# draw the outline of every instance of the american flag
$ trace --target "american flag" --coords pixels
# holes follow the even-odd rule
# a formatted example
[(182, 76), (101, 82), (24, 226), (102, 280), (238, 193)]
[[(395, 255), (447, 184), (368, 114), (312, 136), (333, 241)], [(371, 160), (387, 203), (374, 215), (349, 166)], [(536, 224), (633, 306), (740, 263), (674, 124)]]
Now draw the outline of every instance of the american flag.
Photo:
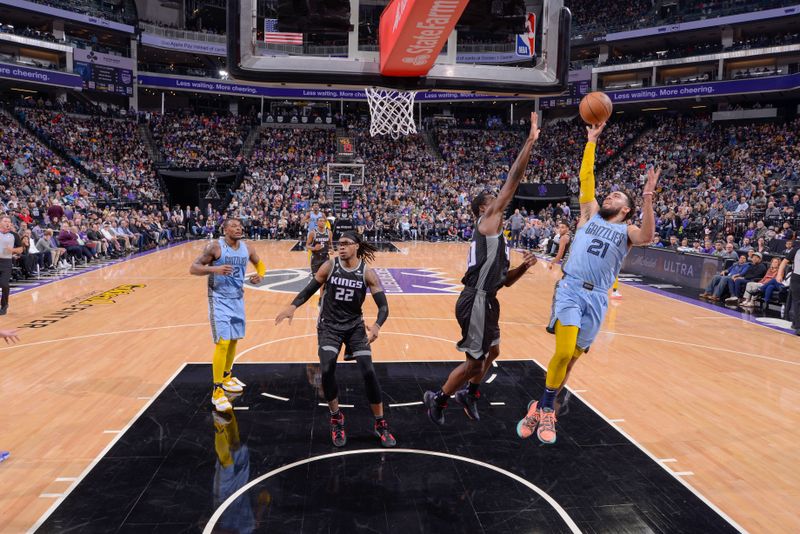
[(271, 19), (267, 18), (264, 22), (264, 39), (265, 43), (303, 45), (303, 33), (278, 32), (277, 19)]

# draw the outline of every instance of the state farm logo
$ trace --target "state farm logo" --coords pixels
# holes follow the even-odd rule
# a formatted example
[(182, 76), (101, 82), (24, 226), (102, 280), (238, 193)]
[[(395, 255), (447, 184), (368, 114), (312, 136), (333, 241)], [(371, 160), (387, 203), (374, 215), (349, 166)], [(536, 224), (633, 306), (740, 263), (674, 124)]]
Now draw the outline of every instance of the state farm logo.
[(403, 63), (410, 64), (417, 66), (427, 64), (431, 57), (429, 54), (425, 54), (412, 57), (404, 57), (402, 60)]
[(93, 52), (95, 51), (90, 51), (88, 55), (87, 54), (87, 59), (92, 63), (96, 62), (98, 58), (98, 56)]

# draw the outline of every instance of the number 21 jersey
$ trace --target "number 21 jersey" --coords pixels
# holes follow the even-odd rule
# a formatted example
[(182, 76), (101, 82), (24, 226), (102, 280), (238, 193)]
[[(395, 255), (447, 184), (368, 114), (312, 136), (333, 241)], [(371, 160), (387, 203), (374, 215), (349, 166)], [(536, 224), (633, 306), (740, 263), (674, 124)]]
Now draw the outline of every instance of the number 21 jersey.
[(321, 304), (321, 309), (319, 317), (319, 326), (324, 326), (334, 328), (338, 330), (346, 330), (354, 327), (363, 321), (362, 305), (366, 297), (367, 287), (365, 277), (366, 263), (362, 260), (354, 270), (347, 270), (340, 262), (339, 258), (334, 258), (331, 273), (326, 281)]
[(611, 223), (603, 219), (599, 214), (595, 214), (585, 225), (578, 229), (571, 245), (570, 256), (562, 270), (568, 276), (576, 278), (584, 282), (592, 283), (596, 289), (607, 290), (611, 288), (620, 270), (625, 257), (629, 250), (627, 227), (627, 223)]

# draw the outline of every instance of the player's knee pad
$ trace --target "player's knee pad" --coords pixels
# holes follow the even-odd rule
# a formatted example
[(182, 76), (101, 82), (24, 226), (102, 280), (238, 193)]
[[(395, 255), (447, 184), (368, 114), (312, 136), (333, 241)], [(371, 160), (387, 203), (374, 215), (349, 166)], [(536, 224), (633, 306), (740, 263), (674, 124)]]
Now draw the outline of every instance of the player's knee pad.
[(231, 342), (230, 340), (220, 339), (216, 344), (216, 346), (219, 350), (227, 352)]

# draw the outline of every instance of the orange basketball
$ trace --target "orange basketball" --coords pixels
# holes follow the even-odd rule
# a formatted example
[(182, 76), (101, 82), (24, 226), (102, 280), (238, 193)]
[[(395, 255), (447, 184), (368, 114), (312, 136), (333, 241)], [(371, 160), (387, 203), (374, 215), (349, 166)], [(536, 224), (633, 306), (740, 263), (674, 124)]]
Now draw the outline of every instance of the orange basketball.
[(609, 97), (605, 93), (597, 91), (587, 94), (581, 101), (579, 107), (579, 111), (582, 118), (587, 124), (594, 125), (600, 124), (607, 121), (610, 117), (613, 109), (613, 105)]

